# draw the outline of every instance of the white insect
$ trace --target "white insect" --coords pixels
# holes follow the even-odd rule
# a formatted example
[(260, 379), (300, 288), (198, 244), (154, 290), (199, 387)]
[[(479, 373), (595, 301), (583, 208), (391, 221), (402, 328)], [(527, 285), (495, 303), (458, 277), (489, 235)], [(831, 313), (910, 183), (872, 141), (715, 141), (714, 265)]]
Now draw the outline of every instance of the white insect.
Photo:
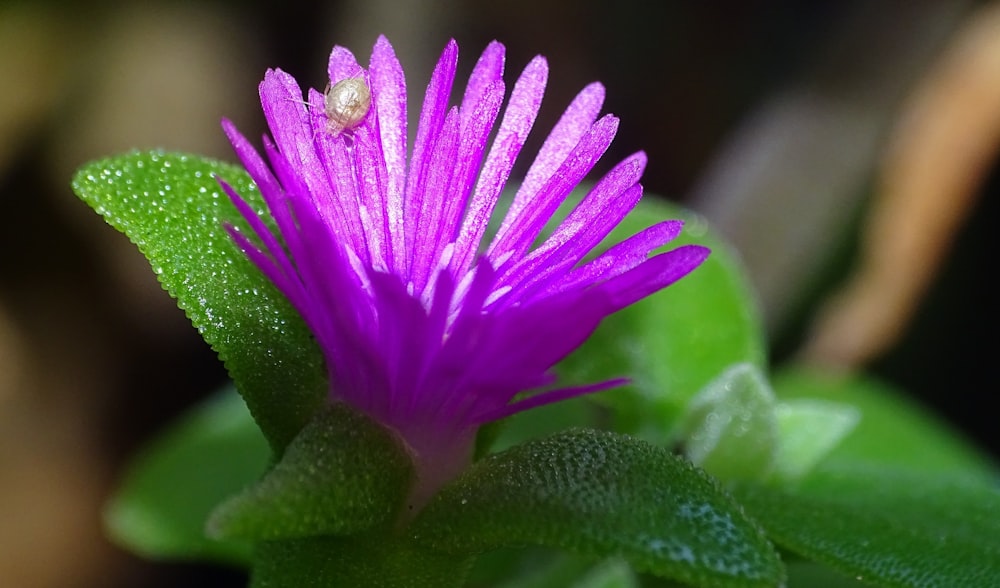
[(328, 85), (324, 94), (324, 103), (327, 119), (326, 130), (335, 138), (345, 131), (350, 131), (358, 127), (365, 119), (370, 109), (371, 103), (371, 94), (366, 82), (363, 77), (345, 78), (335, 84)]

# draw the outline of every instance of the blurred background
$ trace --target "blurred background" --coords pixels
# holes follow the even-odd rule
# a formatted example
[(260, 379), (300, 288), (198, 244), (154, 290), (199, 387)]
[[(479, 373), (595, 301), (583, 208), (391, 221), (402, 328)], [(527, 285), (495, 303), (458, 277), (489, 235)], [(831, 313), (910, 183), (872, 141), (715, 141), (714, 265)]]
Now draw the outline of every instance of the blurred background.
[(986, 408), (996, 385), (993, 368), (997, 312), (989, 279), (996, 236), (1000, 115), (1000, 5), (966, 0), (769, 1), (531, 0), (356, 0), (267, 3), (226, 1), (81, 2), (0, 0), (0, 201), (5, 221), (0, 238), (0, 582), (3, 588), (142, 586), (242, 586), (239, 572), (206, 566), (145, 563), (118, 550), (101, 537), (100, 510), (129, 456), (168, 421), (226, 380), (221, 365), (159, 285), (139, 252), (70, 193), (73, 169), (91, 159), (133, 148), (161, 147), (234, 160), (217, 123), (226, 115), (251, 137), (265, 130), (255, 89), (266, 67), (280, 67), (310, 86), (324, 88), (327, 55), (334, 43), (351, 47), (363, 64), (378, 33), (387, 34), (406, 68), (412, 106), (447, 38), (457, 38), (461, 50), (460, 73), (469, 71), (482, 48), (495, 37), (508, 46), (508, 81), (538, 52), (550, 59), (551, 79), (529, 154), (578, 90), (595, 79), (609, 87), (606, 109), (622, 117), (621, 131), (598, 172), (639, 148), (649, 153), (646, 191), (677, 200), (705, 215), (741, 252), (756, 288), (773, 343), (773, 361), (805, 360), (839, 371), (867, 369), (906, 389), (998, 456), (997, 416)]

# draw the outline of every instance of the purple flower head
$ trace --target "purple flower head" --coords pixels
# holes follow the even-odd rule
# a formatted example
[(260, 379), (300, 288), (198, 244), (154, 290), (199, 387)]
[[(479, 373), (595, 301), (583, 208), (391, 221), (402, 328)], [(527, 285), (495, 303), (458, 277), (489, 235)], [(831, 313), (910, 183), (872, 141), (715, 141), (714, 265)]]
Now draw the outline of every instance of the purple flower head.
[[(412, 148), (408, 152), (407, 99), (403, 70), (388, 40), (378, 38), (366, 71), (348, 50), (335, 46), (329, 59), (330, 97), (311, 88), (305, 98), (295, 78), (280, 70), (268, 70), (260, 87), (261, 102), (273, 139), (263, 137), (266, 162), (227, 119), (222, 124), (241, 161), (258, 186), (281, 235), (274, 235), (230, 187), (223, 185), (256, 234), (258, 244), (232, 229), (233, 238), (302, 315), (324, 352), (330, 379), (330, 399), (351, 404), (398, 432), (414, 454), (421, 478), (446, 479), (467, 463), (476, 429), (483, 424), (532, 407), (620, 384), (620, 379), (577, 388), (556, 388), (551, 368), (582, 343), (606, 316), (680, 279), (709, 254), (702, 246), (685, 246), (650, 257), (651, 252), (679, 235), (681, 221), (660, 222), (586, 262), (584, 258), (638, 202), (642, 191), (639, 180), (647, 159), (641, 152), (625, 159), (598, 181), (579, 205), (540, 245), (532, 247), (552, 214), (601, 157), (617, 132), (618, 118), (600, 115), (605, 89), (595, 82), (580, 92), (551, 131), (517, 191), (495, 237), (484, 241), (487, 226), (539, 109), (549, 69), (544, 58), (535, 57), (518, 77), (504, 109), (504, 46), (494, 41), (480, 56), (458, 105), (449, 105), (459, 52), (454, 40), (445, 47), (427, 88)], [(337, 95), (349, 79), (364, 81), (350, 96)], [(501, 118), (492, 143), (487, 139)]]

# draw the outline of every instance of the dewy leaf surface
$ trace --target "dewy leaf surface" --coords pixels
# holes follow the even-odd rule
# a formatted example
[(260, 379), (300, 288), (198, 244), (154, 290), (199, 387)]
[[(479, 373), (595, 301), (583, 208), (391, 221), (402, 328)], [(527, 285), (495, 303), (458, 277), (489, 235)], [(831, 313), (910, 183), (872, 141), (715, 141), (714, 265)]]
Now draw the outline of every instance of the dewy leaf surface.
[(462, 476), (442, 490), (421, 513), (409, 531), (415, 542), (456, 555), (483, 552), (505, 546), (531, 544), (562, 548), (594, 556), (621, 555), (640, 570), (698, 585), (727, 586), (777, 586), (783, 578), (783, 568), (772, 546), (735, 503), (709, 477), (669, 451), (629, 437), (599, 431), (575, 430), (527, 443), (477, 461)]
[(319, 412), (288, 446), (281, 460), (257, 482), (219, 506), (209, 520), (208, 529), (212, 536), (256, 541), (296, 539), (322, 535), (349, 535), (386, 525), (395, 518), (409, 489), (413, 476), (412, 461), (395, 436), (368, 417), (341, 403), (335, 403)]
[(274, 287), (234, 244), (224, 228), (225, 221), (247, 232), (246, 225), (214, 178), (217, 174), (227, 181), (258, 211), (264, 206), (247, 174), (239, 167), (191, 155), (153, 151), (137, 152), (89, 163), (79, 170), (73, 181), (74, 191), (113, 226), (127, 235), (147, 258), (164, 288), (173, 296), (208, 343), (216, 350), (269, 442), (279, 452), (295, 436), (323, 400), (326, 390), (322, 356), (303, 321)]

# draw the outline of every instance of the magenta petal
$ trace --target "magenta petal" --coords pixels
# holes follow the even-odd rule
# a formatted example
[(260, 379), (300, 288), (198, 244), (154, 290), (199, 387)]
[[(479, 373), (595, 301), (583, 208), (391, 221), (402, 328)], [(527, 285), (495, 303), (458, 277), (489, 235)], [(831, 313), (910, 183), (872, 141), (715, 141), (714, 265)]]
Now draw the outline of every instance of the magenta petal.
[(564, 274), (574, 266), (607, 236), (632, 209), (641, 197), (642, 189), (638, 182), (646, 163), (645, 154), (639, 153), (623, 161), (600, 180), (580, 203), (545, 241), (525, 258), (511, 266), (501, 275), (500, 283), (516, 288), (522, 283), (535, 284), (542, 282), (550, 276)]
[(372, 53), (370, 74), (372, 94), (379, 130), (382, 155), (386, 170), (385, 188), (386, 192), (386, 212), (394, 256), (393, 271), (400, 272), (405, 267), (403, 260), (409, 257), (404, 247), (403, 195), (406, 180), (407, 106), (404, 72), (391, 46), (384, 36), (379, 36)]
[(429, 162), (427, 175), (423, 180), (423, 190), (420, 199), (412, 203), (413, 208), (408, 211), (414, 217), (416, 234), (428, 235), (428, 238), (416, 241), (413, 246), (410, 276), (416, 292), (422, 292), (432, 271), (438, 266), (438, 260), (434, 254), (440, 251), (441, 241), (446, 238), (440, 231), (445, 204), (442, 200), (448, 193), (460, 144), (459, 125), (459, 114), (456, 108), (448, 114)]
[(497, 118), (504, 93), (504, 83), (498, 80), (483, 92), (480, 101), (471, 114), (462, 116), (458, 151), (455, 158), (451, 181), (444, 193), (448, 194), (448, 198), (443, 199), (441, 221), (438, 226), (441, 237), (433, 259), (439, 259), (445, 246), (458, 240), (461, 235), (459, 227), (472, 194), (473, 185), (480, 170), (484, 154), (484, 146)]
[(607, 294), (615, 312), (672, 284), (695, 269), (709, 255), (709, 249), (696, 245), (687, 245), (658, 255), (650, 259), (629, 271), (601, 284), (600, 289)]
[(502, 82), (505, 60), (505, 47), (497, 41), (493, 41), (484, 50), (472, 71), (460, 108), (461, 113), (472, 113), (481, 101), (485, 92), (498, 81)]
[(601, 113), (605, 88), (592, 83), (574, 99), (543, 144), (488, 250), (482, 254), (482, 238), (541, 105), (549, 68), (541, 56), (532, 60), (517, 79), (494, 139), (490, 140), (505, 94), (503, 45), (492, 42), (479, 57), (457, 107), (451, 103), (459, 51), (454, 40), (444, 48), (427, 88), (409, 157), (406, 84), (403, 70), (389, 42), (380, 36), (372, 50), (369, 71), (362, 69), (348, 49), (334, 47), (327, 66), (331, 84), (348, 77), (363, 77), (372, 96), (366, 115), (349, 129), (330, 129), (323, 92), (311, 88), (305, 96), (295, 79), (280, 70), (268, 70), (260, 87), (261, 102), (273, 141), (265, 136), (262, 156), (227, 120), (222, 125), (239, 158), (260, 190), (268, 210), (255, 210), (226, 184), (221, 184), (251, 228), (249, 236), (227, 225), (233, 240), (300, 312), (324, 353), (330, 381), (330, 399), (351, 404), (397, 432), (409, 446), (418, 468), (417, 494), (426, 494), (462, 469), (470, 454), (475, 432), (482, 423), (540, 405), (618, 385), (621, 379), (572, 388), (560, 387), (552, 368), (586, 339), (606, 316), (676, 281), (697, 266), (709, 252), (691, 244), (651, 257), (681, 231), (680, 221), (664, 221), (613, 246), (590, 261), (583, 261), (641, 198), (645, 154), (632, 155), (608, 172), (548, 238), (531, 250), (556, 209), (594, 167), (617, 133), (618, 119)]
[(331, 84), (336, 83), (344, 79), (354, 77), (361, 75), (363, 71), (351, 51), (341, 46), (336, 46), (332, 49), (328, 64), (328, 73)]
[(625, 378), (618, 378), (594, 384), (555, 390), (531, 396), (522, 400), (516, 401), (508, 405), (474, 417), (479, 422), (489, 422), (501, 419), (526, 410), (572, 398), (586, 395), (628, 384), (629, 380)]
[(646, 260), (652, 251), (674, 239), (680, 232), (683, 226), (683, 221), (669, 220), (654, 225), (613, 246), (591, 261), (563, 276), (551, 288), (551, 292), (559, 292), (581, 287), (586, 287), (593, 283), (610, 279), (633, 268)]
[(312, 129), (301, 89), (293, 77), (280, 70), (268, 70), (259, 88), (264, 114), (275, 142), (285, 157), (300, 167), (308, 177), (307, 182), (315, 177), (317, 157), (312, 145)]
[[(414, 148), (406, 183), (404, 201), (404, 233), (406, 251), (413, 252), (416, 246), (415, 241), (419, 230), (413, 222), (421, 211), (427, 188), (427, 177), (436, 171), (431, 169), (430, 162), (448, 110), (448, 103), (457, 65), (457, 44), (452, 40), (447, 46), (436, 66), (426, 92), (418, 126)], [(434, 194), (434, 198), (443, 198), (444, 194)]]
[(459, 233), (456, 245), (456, 255), (451, 266), (458, 274), (467, 271), (478, 249), (494, 209), (525, 140), (531, 129), (538, 113), (547, 81), (548, 67), (544, 57), (535, 57), (522, 73), (515, 85), (495, 139), (477, 183), (463, 226)]
[(511, 206), (511, 213), (519, 210), (526, 205), (531, 196), (536, 193), (561, 164), (582, 138), (590, 129), (600, 112), (603, 102), (605, 93), (603, 85), (594, 82), (582, 90), (566, 110), (544, 143), (520, 187)]
[(517, 209), (512, 207), (487, 251), (487, 256), (492, 260), (506, 259), (512, 255), (516, 257), (523, 255), (538, 236), (551, 216), (569, 193), (593, 167), (611, 143), (617, 131), (618, 119), (608, 114), (598, 121), (581, 138), (579, 142), (545, 184), (540, 187), (538, 193), (530, 195), (530, 206), (523, 206)]

